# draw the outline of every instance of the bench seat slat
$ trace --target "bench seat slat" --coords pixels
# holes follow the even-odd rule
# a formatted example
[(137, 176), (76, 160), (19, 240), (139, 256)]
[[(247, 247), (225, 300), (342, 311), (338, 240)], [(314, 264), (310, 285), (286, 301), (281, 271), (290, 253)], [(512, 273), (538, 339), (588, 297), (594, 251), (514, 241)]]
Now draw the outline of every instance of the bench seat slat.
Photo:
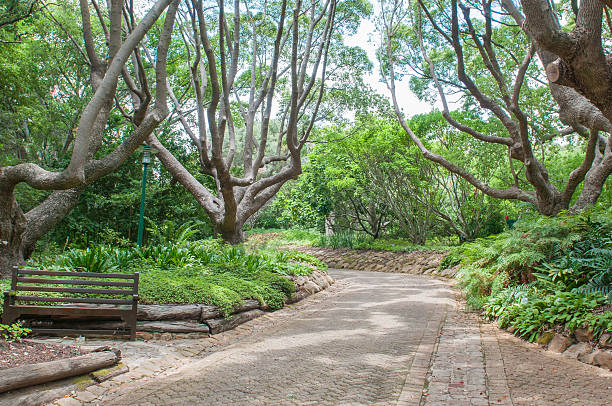
[(103, 294), (114, 295), (123, 295), (123, 296), (136, 294), (133, 289), (104, 289), (82, 288), (61, 287), (45, 286), (18, 286), (16, 290), (19, 291), (27, 291), (50, 292), (56, 292), (79, 293)]
[(89, 308), (79, 307), (57, 306), (39, 306), (18, 305), (10, 307), (15, 310), (14, 311), (24, 315), (39, 315), (68, 316), (77, 315), (85, 317), (96, 316), (118, 316), (127, 313), (131, 313), (132, 311), (131, 307), (122, 306), (124, 307), (106, 308)]
[(65, 276), (86, 277), (106, 279), (135, 279), (135, 275), (133, 274), (98, 273), (92, 272), (84, 272), (62, 271), (33, 270), (23, 269), (19, 269), (17, 273), (20, 275), (38, 275), (61, 276)]
[(90, 298), (59, 297), (31, 296), (14, 295), (15, 300), (24, 301), (47, 302), (57, 302), (80, 303), (110, 304), (123, 304), (128, 305), (133, 303), (133, 300), (121, 299)]
[(21, 278), (17, 278), (17, 283), (27, 283), (50, 284), (65, 284), (99, 286), (112, 286), (133, 287), (135, 283), (131, 282), (109, 281), (102, 281), (80, 280), (57, 279), (37, 278)]

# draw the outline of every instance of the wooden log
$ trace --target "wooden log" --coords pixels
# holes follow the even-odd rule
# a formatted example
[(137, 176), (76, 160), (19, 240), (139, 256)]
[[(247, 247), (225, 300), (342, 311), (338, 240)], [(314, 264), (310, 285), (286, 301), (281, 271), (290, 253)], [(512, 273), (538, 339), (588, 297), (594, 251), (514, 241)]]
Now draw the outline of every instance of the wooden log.
[(194, 304), (180, 305), (169, 304), (171, 305), (140, 305), (138, 308), (138, 314), (137, 316), (138, 320), (151, 320), (155, 321), (160, 320), (199, 320), (202, 312), (202, 305)]
[(240, 313), (260, 308), (260, 303), (256, 300), (250, 299), (246, 299), (245, 301), (244, 299), (244, 304), (237, 306), (232, 313), (234, 314), (236, 313)]
[(210, 328), (211, 334), (217, 334), (224, 331), (232, 329), (241, 324), (245, 322), (261, 316), (265, 313), (262, 310), (256, 309), (234, 315), (227, 319), (223, 318), (212, 319), (204, 321)]
[(140, 321), (137, 325), (137, 331), (154, 332), (183, 333), (202, 333), (207, 334), (211, 332), (208, 325), (197, 322), (181, 321)]
[(201, 308), (200, 321), (211, 319), (219, 318), (223, 316), (222, 312), (217, 306), (203, 305)]
[[(142, 332), (158, 332), (181, 333), (209, 333), (209, 329), (207, 325), (196, 321), (172, 320), (163, 320), (161, 321), (138, 321), (136, 330)], [(113, 330), (121, 330), (126, 328), (125, 322), (117, 321), (99, 321), (73, 322), (66, 321), (62, 322), (54, 322), (52, 327), (61, 328), (84, 329), (92, 330), (96, 329)]]
[(99, 369), (108, 367), (117, 363), (120, 357), (111, 351), (104, 351), (86, 354), (81, 356), (36, 364), (22, 366), (0, 370), (0, 393), (33, 385), (41, 384), (73, 376), (85, 374)]

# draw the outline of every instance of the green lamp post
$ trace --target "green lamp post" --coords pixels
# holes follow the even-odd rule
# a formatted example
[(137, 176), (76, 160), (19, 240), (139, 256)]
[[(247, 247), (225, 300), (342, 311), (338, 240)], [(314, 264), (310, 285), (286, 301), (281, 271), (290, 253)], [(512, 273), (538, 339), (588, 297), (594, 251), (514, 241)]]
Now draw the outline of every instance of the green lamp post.
[(143, 168), (143, 172), (141, 184), (141, 194), (140, 211), (138, 229), (138, 235), (137, 244), (138, 248), (141, 248), (143, 239), (144, 223), (145, 195), (146, 197), (146, 182), (148, 165), (152, 162), (152, 157), (157, 151), (151, 147), (146, 145), (143, 145), (137, 149), (143, 153), (142, 160)]

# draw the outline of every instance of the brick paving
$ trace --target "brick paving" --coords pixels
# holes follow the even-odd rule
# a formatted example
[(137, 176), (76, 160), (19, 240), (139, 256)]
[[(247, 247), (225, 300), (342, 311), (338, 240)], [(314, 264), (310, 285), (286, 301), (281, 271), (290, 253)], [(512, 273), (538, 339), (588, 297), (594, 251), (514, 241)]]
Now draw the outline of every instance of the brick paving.
[[(129, 382), (89, 402), (81, 398), (83, 404), (124, 405), (179, 405), (183, 404), (240, 405), (338, 405), (383, 405), (396, 404), (401, 396), (416, 399), (403, 404), (418, 404), (431, 357), (435, 340), (448, 310), (454, 303), (452, 291), (444, 281), (406, 275), (342, 271), (334, 271), (334, 276), (347, 281), (345, 289), (323, 301), (313, 304), (292, 318), (270, 329), (259, 331), (224, 349), (169, 373), (165, 373), (143, 382)], [(411, 369), (422, 373), (412, 382), (406, 382)], [(418, 350), (425, 348), (421, 344), (431, 347), (421, 355)]]
[(558, 406), (562, 405), (575, 406), (596, 406), (612, 404), (612, 372), (567, 358), (562, 355), (543, 350), (539, 346), (525, 342), (510, 334), (491, 325), (484, 325), (486, 332), (497, 339), (503, 360), (513, 404), (519, 406)]
[[(424, 406), (531, 405), (608, 405), (612, 396), (612, 375), (602, 370), (537, 349), (488, 324), (480, 324), (476, 315), (465, 313), (455, 299), (453, 290), (448, 282), (412, 275), (331, 270), (331, 274), (341, 282), (297, 305), (249, 322), (217, 337), (215, 346), (204, 340), (182, 343), (180, 349), (190, 357), (172, 359), (172, 365), (164, 370), (142, 363), (129, 373), (56, 402), (61, 405), (378, 405)], [(133, 377), (139, 367), (143, 372), (140, 380)]]

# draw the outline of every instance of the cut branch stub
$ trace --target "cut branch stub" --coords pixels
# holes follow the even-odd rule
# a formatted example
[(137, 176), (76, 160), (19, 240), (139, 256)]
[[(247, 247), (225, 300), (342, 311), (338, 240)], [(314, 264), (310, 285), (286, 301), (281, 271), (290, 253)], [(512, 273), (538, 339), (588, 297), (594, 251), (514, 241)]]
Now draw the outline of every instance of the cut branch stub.
[(565, 62), (559, 58), (546, 66), (546, 73), (548, 80), (552, 83), (576, 88), (576, 82), (573, 73), (571, 69)]

